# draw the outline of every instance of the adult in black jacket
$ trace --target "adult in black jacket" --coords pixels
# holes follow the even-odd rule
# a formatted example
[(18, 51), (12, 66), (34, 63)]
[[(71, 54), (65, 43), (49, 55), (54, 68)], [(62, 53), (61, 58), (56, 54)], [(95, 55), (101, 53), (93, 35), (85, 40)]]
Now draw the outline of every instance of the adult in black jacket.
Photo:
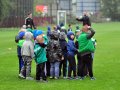
[(31, 30), (32, 28), (36, 29), (36, 28), (33, 21), (32, 17), (32, 13), (28, 13), (28, 16), (25, 20), (25, 24), (26, 26), (30, 25)]
[(83, 26), (86, 25), (91, 26), (91, 22), (89, 17), (88, 17), (87, 13), (84, 13), (84, 15), (81, 19), (77, 18), (75, 19), (78, 21), (83, 22)]

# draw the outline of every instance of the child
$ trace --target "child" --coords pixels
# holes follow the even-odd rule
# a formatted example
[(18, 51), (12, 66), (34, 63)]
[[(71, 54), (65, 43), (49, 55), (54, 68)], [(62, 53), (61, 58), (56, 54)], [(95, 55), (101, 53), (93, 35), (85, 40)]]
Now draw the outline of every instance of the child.
[[(63, 56), (64, 54), (64, 61), (63, 59), (60, 63), (60, 76), (61, 74), (61, 68), (63, 72), (63, 78), (66, 79), (67, 67), (67, 56), (66, 58), (67, 54), (67, 46), (66, 35), (64, 31), (61, 31), (59, 37), (60, 44), (62, 51)], [(63, 64), (63, 69), (62, 67)]]
[(63, 58), (62, 57), (62, 51), (60, 47), (59, 40), (58, 41), (59, 37), (59, 33), (58, 32), (54, 30), (54, 31), (51, 32), (51, 37), (47, 50), (48, 48), (49, 59), (51, 67), (50, 68), (50, 79), (56, 78), (54, 79), (59, 79), (59, 68), (60, 62)]
[[(44, 70), (45, 66), (45, 62), (47, 61), (46, 55), (46, 51), (45, 47), (47, 46), (48, 40), (46, 36), (44, 35), (42, 31), (39, 30), (35, 33), (37, 34), (36, 41), (34, 48), (35, 59), (36, 63), (36, 80), (38, 81), (42, 80), (40, 81), (47, 82), (47, 78), (46, 78)], [(43, 79), (40, 78), (41, 76), (42, 78)]]
[(25, 35), (25, 42), (24, 42), (22, 47), (21, 50), (21, 54), (24, 62), (24, 66), (22, 67), (21, 72), (20, 74), (22, 78), (25, 78), (25, 76), (23, 74), (24, 71), (26, 71), (26, 78), (28, 80), (34, 80), (32, 79), (34, 78), (30, 77), (31, 69), (31, 65), (32, 59), (34, 56), (34, 46), (32, 41), (33, 37), (32, 33), (28, 32), (26, 32)]
[(71, 31), (72, 31), (72, 26), (73, 25), (69, 24), (68, 32)]
[[(79, 37), (78, 39), (79, 47), (79, 51), (81, 54), (81, 60), (80, 75), (80, 79), (83, 80), (84, 78), (84, 68), (86, 67), (88, 69), (89, 75), (91, 80), (95, 80), (94, 75), (93, 77), (93, 72), (92, 65), (93, 61), (92, 58), (93, 60), (91, 53), (94, 52), (95, 49), (92, 41), (91, 38), (94, 36), (95, 32), (93, 29), (88, 27), (88, 25), (85, 25), (84, 27), (83, 25), (82, 32)], [(91, 33), (88, 33), (89, 30)]]
[(69, 31), (67, 35), (68, 39), (67, 49), (68, 53), (67, 54), (69, 55), (67, 55), (69, 63), (68, 72), (68, 79), (72, 79), (71, 74), (73, 70), (74, 79), (78, 79), (76, 77), (76, 67), (75, 54), (77, 52), (77, 48), (75, 47), (74, 38), (74, 33), (70, 31)]
[(21, 33), (20, 31), (16, 37), (15, 36), (15, 41), (17, 44), (17, 51), (19, 62), (19, 75), (21, 70), (21, 69), (23, 66), (23, 62), (24, 64), (21, 53), (21, 48), (24, 42), (24, 38), (25, 32), (21, 31)]
[(81, 27), (77, 26), (76, 27), (75, 35), (76, 39), (77, 40), (80, 34), (81, 33), (80, 28)]

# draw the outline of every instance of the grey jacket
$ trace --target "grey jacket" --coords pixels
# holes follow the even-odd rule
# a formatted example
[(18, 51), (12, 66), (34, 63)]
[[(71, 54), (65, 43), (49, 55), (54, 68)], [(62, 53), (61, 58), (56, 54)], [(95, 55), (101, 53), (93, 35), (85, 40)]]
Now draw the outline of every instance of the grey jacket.
[(32, 59), (34, 56), (34, 45), (32, 41), (33, 36), (31, 32), (26, 32), (25, 35), (25, 40), (21, 49), (21, 55), (24, 56), (30, 56)]

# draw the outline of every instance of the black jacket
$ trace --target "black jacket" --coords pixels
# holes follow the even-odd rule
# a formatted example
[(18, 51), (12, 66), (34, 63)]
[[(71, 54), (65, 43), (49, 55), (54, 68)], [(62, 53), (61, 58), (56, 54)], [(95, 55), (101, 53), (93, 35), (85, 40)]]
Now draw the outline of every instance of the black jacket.
[(33, 27), (35, 30), (35, 26), (32, 18), (27, 17), (25, 20), (25, 24), (26, 26), (30, 25), (31, 30)]
[(85, 15), (81, 18), (82, 19), (76, 18), (76, 20), (83, 22), (83, 26), (87, 24), (89, 26), (91, 26), (91, 22), (89, 17)]

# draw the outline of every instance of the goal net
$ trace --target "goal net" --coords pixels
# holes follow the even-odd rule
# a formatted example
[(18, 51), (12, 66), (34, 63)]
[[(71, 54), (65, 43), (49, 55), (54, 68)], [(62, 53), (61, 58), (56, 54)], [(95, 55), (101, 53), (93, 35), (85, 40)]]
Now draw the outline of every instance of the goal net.
[(57, 24), (60, 25), (61, 23), (65, 23), (63, 24), (66, 25), (66, 11), (60, 10), (58, 10), (57, 15)]

